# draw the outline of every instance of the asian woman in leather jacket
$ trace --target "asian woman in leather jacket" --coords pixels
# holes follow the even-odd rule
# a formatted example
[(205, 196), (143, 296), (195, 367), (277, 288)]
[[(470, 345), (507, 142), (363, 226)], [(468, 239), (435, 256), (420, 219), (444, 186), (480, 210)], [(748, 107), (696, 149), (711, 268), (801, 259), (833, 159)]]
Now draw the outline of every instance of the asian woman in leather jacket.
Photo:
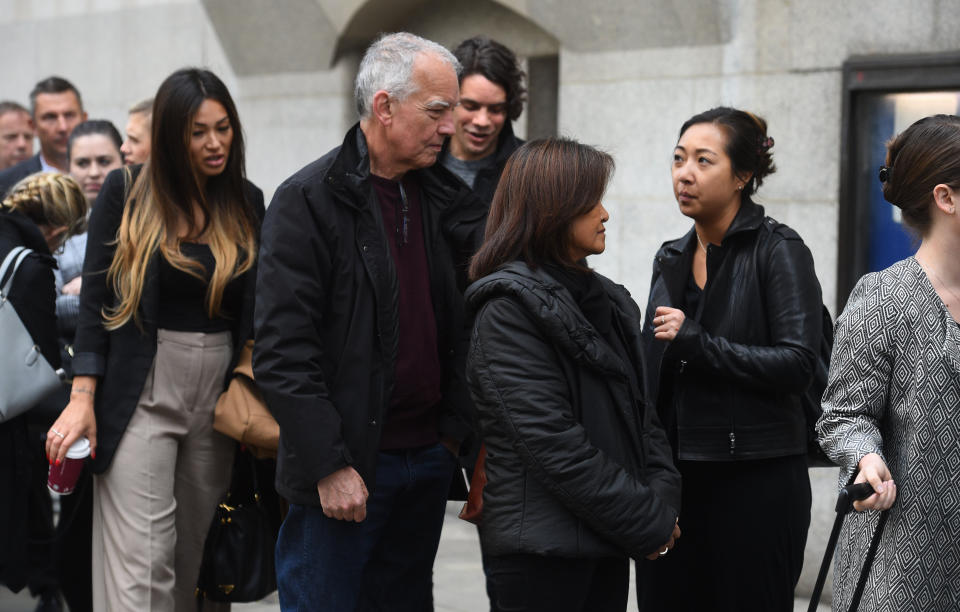
[(684, 486), (679, 523), (685, 537), (665, 562), (638, 566), (638, 595), (640, 610), (684, 610), (792, 611), (793, 590), (800, 573), (810, 514), (811, 493), (805, 458), (807, 426), (798, 398), (812, 380), (821, 332), (821, 294), (810, 252), (795, 231), (769, 218), (750, 197), (774, 168), (765, 121), (749, 112), (718, 107), (695, 116), (683, 124), (673, 155), (672, 174), (674, 191), (681, 213), (695, 221), (687, 235), (664, 244), (656, 255), (644, 327), (647, 379), (661, 419), (669, 434)]

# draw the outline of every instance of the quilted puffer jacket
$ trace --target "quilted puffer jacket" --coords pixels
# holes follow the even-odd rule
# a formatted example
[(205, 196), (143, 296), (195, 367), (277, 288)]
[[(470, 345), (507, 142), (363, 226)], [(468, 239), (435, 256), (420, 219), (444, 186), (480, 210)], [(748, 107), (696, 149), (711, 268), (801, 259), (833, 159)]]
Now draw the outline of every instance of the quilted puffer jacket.
[(514, 262), (471, 285), (467, 293), (468, 307), (475, 315), (467, 361), (467, 379), (478, 413), (481, 431), (488, 452), (480, 538), (485, 555), (521, 553), (587, 558), (632, 556), (639, 559), (667, 542), (679, 512), (680, 477), (672, 465), (670, 447), (653, 409), (648, 409), (642, 390), (643, 371), (639, 309), (624, 288), (602, 277), (598, 277), (612, 304), (614, 321), (620, 330), (630, 360), (624, 360), (586, 319), (568, 290), (541, 268), (532, 271), (524, 262)]

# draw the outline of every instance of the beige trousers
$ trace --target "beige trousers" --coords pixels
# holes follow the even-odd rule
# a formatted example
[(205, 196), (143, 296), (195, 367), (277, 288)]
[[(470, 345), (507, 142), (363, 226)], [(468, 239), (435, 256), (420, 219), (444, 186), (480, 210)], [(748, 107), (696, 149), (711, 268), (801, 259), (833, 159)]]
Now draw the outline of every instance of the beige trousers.
[(95, 478), (93, 533), (93, 609), (111, 612), (195, 612), (194, 594), (205, 537), (217, 505), (229, 484), (234, 443), (212, 429), (214, 407), (233, 353), (229, 331), (211, 334), (158, 330), (157, 353), (136, 408), (108, 470)]

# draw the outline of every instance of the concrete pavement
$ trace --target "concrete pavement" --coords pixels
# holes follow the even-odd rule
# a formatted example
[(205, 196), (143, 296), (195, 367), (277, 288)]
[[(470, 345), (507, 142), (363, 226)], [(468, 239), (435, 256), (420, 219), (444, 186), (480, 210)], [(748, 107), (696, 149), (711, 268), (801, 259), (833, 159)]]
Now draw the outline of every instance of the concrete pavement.
[[(440, 547), (435, 566), (435, 612), (487, 612), (489, 607), (485, 592), (477, 533), (474, 526), (458, 519), (457, 515), (461, 504), (452, 502), (448, 506)], [(0, 586), (0, 612), (32, 612), (36, 603), (23, 591), (17, 596)], [(261, 602), (246, 604), (236, 604), (231, 607), (235, 612), (276, 612), (280, 609), (275, 593)], [(809, 603), (802, 599), (797, 599), (794, 612), (805, 612)], [(631, 581), (631, 592), (627, 612), (637, 612)], [(829, 612), (831, 608), (822, 605), (818, 612)]]

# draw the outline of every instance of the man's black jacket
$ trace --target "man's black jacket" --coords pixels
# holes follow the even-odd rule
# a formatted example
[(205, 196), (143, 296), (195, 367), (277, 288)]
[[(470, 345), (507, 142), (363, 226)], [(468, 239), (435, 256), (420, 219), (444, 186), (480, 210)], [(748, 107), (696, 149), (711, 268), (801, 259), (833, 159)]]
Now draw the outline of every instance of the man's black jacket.
[(690, 274), (693, 250), (699, 247), (693, 229), (682, 238), (665, 243), (656, 254), (644, 325), (647, 379), (662, 420), (673, 438), (675, 452), (681, 460), (722, 461), (768, 458), (806, 453), (806, 424), (798, 397), (812, 381), (821, 334), (821, 291), (810, 252), (796, 231), (765, 217), (763, 208), (746, 199), (719, 246), (710, 245), (707, 250), (707, 281), (700, 302), (699, 312), (686, 318), (674, 340), (668, 344), (654, 338), (654, 313), (657, 306), (680, 307)]
[[(369, 157), (359, 123), (348, 132), (342, 145), (290, 177), (278, 189), (267, 212), (262, 238), (255, 319), (254, 371), (257, 383), (281, 428), (276, 489), (293, 503), (319, 505), (316, 485), (320, 479), (349, 464), (355, 468), (372, 491), (380, 434), (391, 393), (398, 345), (397, 278), (376, 196), (369, 179)], [(414, 171), (421, 186), (425, 243), (443, 375), (440, 434), (462, 440), (470, 430), (470, 405), (462, 378), (462, 361), (466, 346), (463, 299), (456, 279), (479, 244), (486, 208), (448, 171), (440, 165)]]
[(42, 170), (42, 165), (39, 152), (31, 157), (1, 171), (0, 172), (0, 199), (2, 199), (7, 193), (17, 182), (26, 177)]

